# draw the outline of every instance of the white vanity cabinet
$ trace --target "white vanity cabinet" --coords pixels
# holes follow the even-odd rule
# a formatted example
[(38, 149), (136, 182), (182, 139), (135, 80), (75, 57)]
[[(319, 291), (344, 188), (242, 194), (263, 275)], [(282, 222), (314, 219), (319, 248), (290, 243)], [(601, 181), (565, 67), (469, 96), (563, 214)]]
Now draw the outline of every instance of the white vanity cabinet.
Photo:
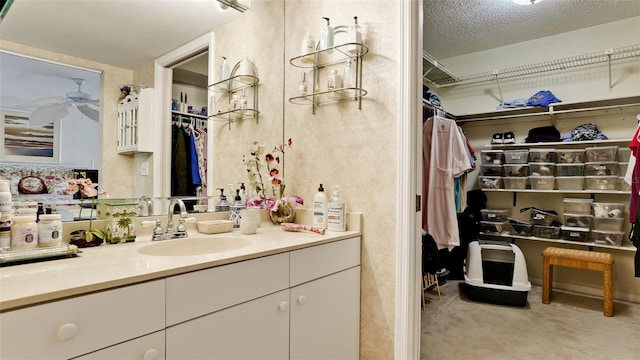
[(107, 359), (130, 360), (165, 360), (165, 331), (159, 331), (154, 333), (138, 338), (101, 350), (82, 356), (75, 358), (77, 360), (102, 360)]
[[(79, 356), (155, 332), (163, 330), (165, 326), (165, 291), (164, 280), (149, 282), (86, 295), (11, 311), (0, 314), (0, 357), (4, 359), (65, 359)], [(123, 356), (118, 358), (142, 358), (137, 353), (130, 356)]]
[(216, 359), (290, 359), (308, 358), (327, 359), (331, 358), (355, 359), (359, 356), (360, 284), (360, 236), (303, 249), (167, 278), (167, 310), (166, 353), (167, 359), (199, 358)]

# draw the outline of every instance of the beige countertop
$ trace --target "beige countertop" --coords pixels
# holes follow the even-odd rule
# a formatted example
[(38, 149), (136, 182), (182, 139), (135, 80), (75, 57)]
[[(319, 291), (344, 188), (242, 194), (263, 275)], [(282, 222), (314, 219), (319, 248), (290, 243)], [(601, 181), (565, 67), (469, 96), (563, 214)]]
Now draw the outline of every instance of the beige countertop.
[[(360, 214), (357, 215), (357, 225), (348, 227), (358, 231), (331, 232), (321, 235), (309, 232), (288, 232), (269, 222), (263, 222), (255, 235), (243, 235), (236, 231), (221, 234), (207, 235), (191, 231), (188, 238), (152, 242), (149, 235), (141, 236), (134, 242), (80, 249), (81, 253), (76, 257), (0, 267), (0, 311), (4, 311), (40, 303), (165, 277), (226, 264), (298, 249), (360, 235)], [(230, 237), (248, 240), (247, 246), (232, 250), (199, 255), (177, 256), (167, 256), (145, 255), (139, 252), (140, 248), (153, 244), (172, 241), (187, 242), (191, 239), (205, 237)]]

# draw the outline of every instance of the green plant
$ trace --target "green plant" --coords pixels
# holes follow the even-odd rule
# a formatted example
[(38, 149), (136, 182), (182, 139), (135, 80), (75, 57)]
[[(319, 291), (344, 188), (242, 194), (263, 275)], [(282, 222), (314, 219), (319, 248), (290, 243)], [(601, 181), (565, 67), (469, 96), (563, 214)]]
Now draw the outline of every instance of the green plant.
[(91, 179), (86, 177), (86, 172), (74, 172), (74, 179), (67, 179), (68, 187), (66, 192), (71, 195), (79, 192), (80, 196), (81, 206), (80, 204), (79, 218), (82, 218), (83, 203), (87, 198), (91, 198), (91, 207), (89, 219), (89, 228), (85, 233), (85, 238), (87, 242), (92, 242), (94, 237), (105, 238), (104, 232), (98, 229), (92, 228), (93, 213), (95, 206), (95, 200), (98, 195), (106, 195), (106, 192), (97, 190), (98, 183), (93, 183)]

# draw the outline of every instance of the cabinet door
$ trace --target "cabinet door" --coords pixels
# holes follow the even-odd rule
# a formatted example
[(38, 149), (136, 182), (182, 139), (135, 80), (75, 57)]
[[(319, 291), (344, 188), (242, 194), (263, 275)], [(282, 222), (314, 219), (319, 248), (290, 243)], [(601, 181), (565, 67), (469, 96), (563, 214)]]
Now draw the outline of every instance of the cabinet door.
[(359, 359), (360, 303), (360, 265), (359, 266), (291, 288), (290, 359)]
[(95, 352), (76, 358), (82, 360), (114, 359), (125, 360), (161, 360), (165, 359), (165, 331), (161, 331), (132, 340)]
[(165, 280), (157, 280), (149, 282), (67, 299), (7, 312), (0, 314), (0, 357), (4, 359), (57, 359), (74, 357), (164, 329), (165, 325)]
[(289, 290), (287, 289), (201, 317), (167, 328), (166, 333), (166, 353), (168, 359), (286, 359), (289, 355)]

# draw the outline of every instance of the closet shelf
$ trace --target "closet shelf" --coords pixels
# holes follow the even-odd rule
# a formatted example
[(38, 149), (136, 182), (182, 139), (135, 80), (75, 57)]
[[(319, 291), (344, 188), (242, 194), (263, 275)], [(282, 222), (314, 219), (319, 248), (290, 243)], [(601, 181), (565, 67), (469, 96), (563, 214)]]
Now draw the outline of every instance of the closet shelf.
[(597, 194), (630, 195), (631, 193), (630, 191), (608, 190), (548, 190), (526, 189), (482, 189), (483, 192), (500, 192), (523, 193), (548, 193), (571, 194)]
[(629, 143), (631, 139), (609, 139), (607, 140), (598, 140), (580, 141), (558, 142), (550, 142), (528, 143), (504, 144), (505, 145), (495, 144), (488, 144), (484, 146), (487, 148), (515, 148), (522, 147), (527, 148), (544, 146), (569, 147), (578, 147), (581, 145), (593, 145), (595, 148), (599, 145), (603, 145), (607, 146), (613, 144)]
[(432, 80), (432, 83), (439, 87), (448, 87), (460, 85), (465, 85), (517, 77), (521, 77), (549, 72), (573, 69), (598, 64), (627, 59), (640, 56), (640, 44), (614, 49), (607, 49), (603, 51), (532, 64), (496, 70), (489, 72), (480, 73), (455, 77), (453, 76), (439, 80)]
[(534, 237), (523, 236), (507, 234), (485, 233), (481, 232), (480, 235), (493, 237), (510, 239), (514, 240), (518, 239), (534, 241), (539, 241), (556, 243), (560, 243), (585, 246), (590, 247), (605, 248), (618, 250), (625, 251), (636, 251), (635, 246), (631, 245), (624, 245), (618, 246), (602, 244), (597, 244), (593, 242), (582, 242), (572, 241), (560, 239), (553, 239)]
[(172, 114), (181, 116), (182, 117), (188, 118), (207, 119), (207, 116), (189, 113), (187, 113), (176, 111), (172, 111)]

